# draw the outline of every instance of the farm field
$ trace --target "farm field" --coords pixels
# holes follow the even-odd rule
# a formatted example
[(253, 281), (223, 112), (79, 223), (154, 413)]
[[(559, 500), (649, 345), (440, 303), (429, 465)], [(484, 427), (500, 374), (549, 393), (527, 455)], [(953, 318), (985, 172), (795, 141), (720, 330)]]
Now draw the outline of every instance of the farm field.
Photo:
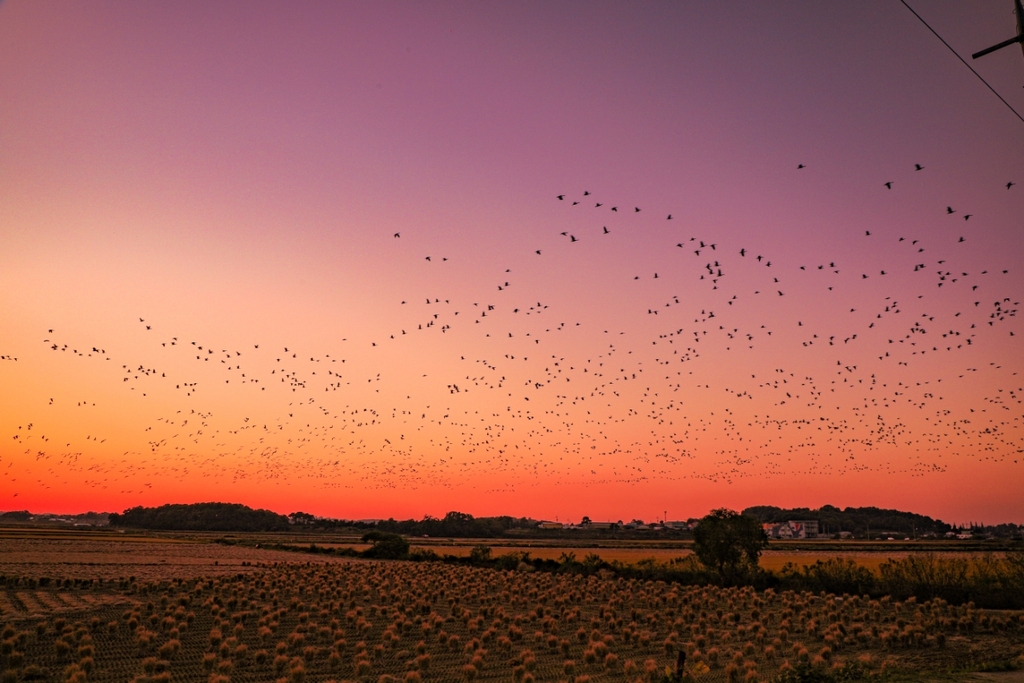
[(110, 682), (182, 681), (319, 683), (348, 680), (419, 683), (426, 681), (562, 681), (659, 681), (683, 650), (693, 680), (767, 682), (794, 665), (855, 675), (885, 672), (920, 676), (1009, 661), (1024, 654), (1024, 615), (1018, 612), (988, 611), (936, 601), (847, 599), (818, 594), (675, 586), (661, 583), (521, 571), (511, 572), (434, 563), (368, 562), (325, 563), (318, 561), (256, 566), (218, 576), (172, 576), (148, 580), (64, 580), (40, 586), (36, 581), (7, 577), (0, 620), (0, 675), (5, 683), (27, 680)]
[[(366, 550), (370, 544), (360, 543), (358, 537), (307, 534), (185, 533), (178, 532), (120, 533), (115, 531), (36, 527), (0, 527), (0, 575), (75, 578), (113, 578), (134, 576), (140, 579), (150, 578), (210, 576), (238, 571), (256, 563), (297, 562), (296, 553), (264, 547), (279, 544), (295, 548), (314, 544), (322, 548)], [(649, 558), (661, 563), (693, 554), (690, 541), (641, 540), (561, 541), (550, 539), (511, 542), (492, 539), (415, 539), (410, 549), (466, 557), (477, 544), (490, 547), (493, 556), (516, 552), (529, 552), (532, 558), (559, 560), (563, 554), (574, 553), (579, 560), (592, 552), (607, 562), (635, 563)], [(916, 544), (775, 542), (761, 555), (760, 566), (776, 572), (788, 562), (800, 566), (834, 558), (848, 559), (873, 571), (888, 559), (899, 559), (924, 551), (940, 557), (969, 557), (983, 554), (976, 546), (938, 542)], [(318, 561), (342, 561), (346, 559), (317, 556)]]
[[(30, 578), (100, 579), (108, 580), (132, 577), (142, 580), (211, 576), (248, 571), (252, 566), (282, 561), (296, 561), (296, 553), (237, 545), (224, 545), (204, 540), (194, 540), (132, 535), (59, 533), (11, 534), (0, 533), (0, 575)], [(327, 558), (327, 561), (350, 561), (343, 558)]]
[[(645, 560), (664, 562), (692, 555), (689, 545), (674, 548), (635, 546), (592, 547), (512, 544), (508, 545), (486, 544), (494, 556), (515, 552), (529, 552), (532, 558), (559, 560), (564, 554), (575, 553), (578, 560), (589, 554), (595, 554), (606, 562), (634, 563)], [(892, 550), (834, 550), (823, 548), (822, 550), (770, 549), (763, 552), (760, 559), (760, 567), (776, 572), (789, 562), (799, 566), (810, 565), (820, 560), (839, 558), (852, 561), (875, 572), (881, 564), (890, 559), (903, 559), (916, 551), (899, 548)], [(460, 543), (447, 545), (435, 544), (422, 544), (413, 542), (411, 546), (412, 551), (432, 551), (442, 555), (468, 557), (476, 544)], [(348, 548), (358, 551), (365, 551), (371, 545), (359, 543), (317, 543), (318, 547), (343, 549)], [(940, 551), (932, 553), (938, 557), (951, 556), (962, 557), (981, 554), (976, 551), (944, 552)]]

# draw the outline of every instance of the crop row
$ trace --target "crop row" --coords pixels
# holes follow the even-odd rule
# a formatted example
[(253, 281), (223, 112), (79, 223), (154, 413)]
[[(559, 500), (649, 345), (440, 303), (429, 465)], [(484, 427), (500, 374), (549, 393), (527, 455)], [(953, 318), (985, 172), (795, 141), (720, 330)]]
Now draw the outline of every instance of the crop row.
[(883, 668), (942, 669), (1019, 656), (1024, 638), (1022, 613), (981, 610), (970, 604), (954, 606), (937, 599), (923, 602), (738, 588), (686, 587), (658, 582), (401, 562), (355, 562), (326, 564), (285, 564), (227, 577), (151, 582), (122, 581), (55, 588), (101, 592), (126, 604), (36, 618), (0, 619), (0, 683), (39, 679), (74, 682), (177, 681), (317, 683), (330, 680), (391, 681), (497, 681), (654, 682), (685, 653), (688, 675), (704, 681), (768, 681), (797, 665), (828, 670), (855, 666), (866, 672)]

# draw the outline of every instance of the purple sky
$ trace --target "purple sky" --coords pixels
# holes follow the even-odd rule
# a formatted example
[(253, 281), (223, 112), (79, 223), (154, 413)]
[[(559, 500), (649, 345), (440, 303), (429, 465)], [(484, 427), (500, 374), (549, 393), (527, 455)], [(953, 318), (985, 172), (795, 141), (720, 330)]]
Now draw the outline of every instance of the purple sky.
[[(0, 11), (0, 356), (0, 412), (0, 508), (103, 508), (209, 498), (348, 516), (444, 514), (452, 506), (476, 514), (642, 517), (698, 515), (720, 505), (882, 505), (915, 509), (954, 520), (1021, 518), (1021, 403), (1021, 336), (1014, 335), (1024, 256), (1024, 126), (900, 3), (527, 3), (7, 2)], [(964, 57), (1013, 35), (1012, 2), (917, 2), (910, 4)], [(924, 320), (931, 341), (977, 335), (969, 349), (897, 359), (873, 316), (895, 300), (905, 317), (884, 333), (894, 340)], [(247, 349), (243, 366), (216, 365), (264, 381), (257, 394), (169, 352), (173, 338), (213, 349)], [(1015, 46), (972, 63), (1013, 106), (1024, 113), (1024, 58)], [(661, 375), (668, 332), (703, 339), (699, 359)], [(315, 362), (345, 359), (345, 379), (324, 387), (310, 368), (280, 367), (295, 349)], [(896, 391), (883, 407), (866, 394), (832, 399), (834, 382)], [(766, 386), (773, 372), (805, 384), (799, 405)], [(580, 370), (606, 360), (627, 378), (621, 390)], [(810, 443), (796, 425), (826, 415), (832, 440)], [(178, 411), (207, 415), (204, 439), (185, 437)], [(996, 433), (970, 411), (1000, 406)], [(78, 347), (105, 349), (102, 364), (70, 353)], [(255, 423), (280, 426), (272, 437), (245, 431)], [(581, 400), (606, 396), (600, 416)], [(786, 425), (775, 438), (763, 426), (778, 418)]]

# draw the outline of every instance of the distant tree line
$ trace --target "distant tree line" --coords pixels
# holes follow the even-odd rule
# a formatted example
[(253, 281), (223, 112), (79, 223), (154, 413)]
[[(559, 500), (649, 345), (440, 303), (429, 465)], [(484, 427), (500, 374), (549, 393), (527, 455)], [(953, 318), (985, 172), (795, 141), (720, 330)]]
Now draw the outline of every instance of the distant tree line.
[(492, 538), (499, 537), (511, 530), (536, 530), (538, 521), (528, 518), (518, 518), (507, 516), (477, 518), (469, 514), (455, 511), (449, 512), (442, 519), (427, 515), (421, 520), (396, 520), (392, 518), (386, 520), (358, 521), (317, 517), (308, 513), (299, 511), (287, 515), (292, 525), (301, 526), (308, 530), (374, 529), (386, 533), (416, 536), (473, 538)]
[(228, 503), (198, 503), (194, 504), (168, 504), (151, 508), (140, 506), (128, 509), (121, 513), (110, 513), (109, 520), (110, 526), (162, 530), (221, 531), (286, 531), (289, 527), (288, 517), (263, 509), (253, 509), (245, 505)]
[[(672, 528), (661, 531), (637, 531), (619, 527), (604, 530), (574, 529), (538, 529), (538, 522), (532, 518), (510, 516), (478, 517), (453, 510), (441, 518), (426, 516), (421, 519), (356, 521), (318, 517), (301, 511), (284, 516), (265, 510), (255, 510), (244, 505), (223, 503), (199, 503), (195, 504), (169, 504), (154, 508), (136, 507), (108, 516), (112, 526), (167, 530), (256, 531), (283, 531), (293, 528), (309, 531), (364, 531), (373, 530), (400, 535), (460, 538), (486, 538), (536, 536), (547, 538), (650, 538), (657, 537), (692, 538), (692, 531)], [(956, 529), (951, 525), (916, 513), (870, 507), (840, 509), (826, 504), (819, 509), (799, 508), (786, 509), (773, 506), (755, 506), (742, 511), (742, 515), (760, 523), (779, 523), (796, 520), (817, 520), (822, 534), (834, 535), (845, 530), (861, 538), (870, 530), (872, 536), (894, 533), (908, 536), (941, 535)], [(976, 534), (1015, 539), (1024, 536), (1024, 528), (1013, 524), (1003, 524), (996, 526), (971, 525), (970, 530)], [(27, 511), (0, 512), (0, 522), (27, 522), (35, 517)]]
[(111, 513), (109, 519), (112, 526), (162, 530), (255, 531), (285, 531), (293, 527), (328, 530), (345, 529), (371, 529), (380, 533), (394, 535), (473, 538), (496, 538), (513, 529), (535, 529), (537, 524), (536, 520), (507, 516), (474, 518), (471, 514), (452, 511), (441, 518), (427, 516), (420, 520), (384, 520), (377, 522), (357, 522), (320, 518), (304, 512), (295, 512), (285, 516), (266, 510), (256, 510), (240, 504), (218, 503), (199, 503), (195, 504), (169, 504), (152, 508), (138, 506), (120, 513)]
[(818, 509), (800, 508), (786, 509), (773, 506), (755, 506), (743, 510), (741, 514), (755, 518), (762, 523), (780, 523), (795, 520), (818, 520), (820, 533), (835, 534), (845, 530), (851, 532), (856, 536), (862, 536), (867, 533), (896, 532), (909, 536), (913, 534), (943, 534), (954, 529), (950, 525), (923, 515), (896, 510), (873, 507), (848, 507), (843, 509), (830, 505), (825, 505)]
[(452, 511), (441, 518), (426, 516), (421, 520), (413, 520), (397, 521), (393, 519), (383, 520), (376, 524), (375, 529), (385, 532), (417, 536), (477, 538), (490, 538), (499, 537), (513, 529), (533, 529), (537, 527), (537, 523), (534, 519), (505, 516), (476, 518), (470, 514)]

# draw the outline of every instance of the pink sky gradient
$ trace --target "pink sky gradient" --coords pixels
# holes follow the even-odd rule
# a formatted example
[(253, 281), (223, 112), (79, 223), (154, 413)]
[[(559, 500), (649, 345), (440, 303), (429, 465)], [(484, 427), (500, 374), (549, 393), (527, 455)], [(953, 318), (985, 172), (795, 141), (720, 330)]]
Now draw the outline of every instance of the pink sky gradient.
[[(1024, 126), (900, 4), (742, 3), (204, 3), (7, 1), (0, 14), (0, 509), (76, 511), (212, 499), (355, 518), (463, 512), (569, 518), (686, 518), (716, 507), (866, 505), (911, 509), (951, 521), (1024, 521), (1024, 352), (1017, 310), (1024, 285)], [(918, 2), (912, 5), (964, 56), (1005, 39), (1015, 30), (1011, 2)], [(973, 63), (1018, 111), (1024, 111), (1024, 58), (1012, 47)]]

